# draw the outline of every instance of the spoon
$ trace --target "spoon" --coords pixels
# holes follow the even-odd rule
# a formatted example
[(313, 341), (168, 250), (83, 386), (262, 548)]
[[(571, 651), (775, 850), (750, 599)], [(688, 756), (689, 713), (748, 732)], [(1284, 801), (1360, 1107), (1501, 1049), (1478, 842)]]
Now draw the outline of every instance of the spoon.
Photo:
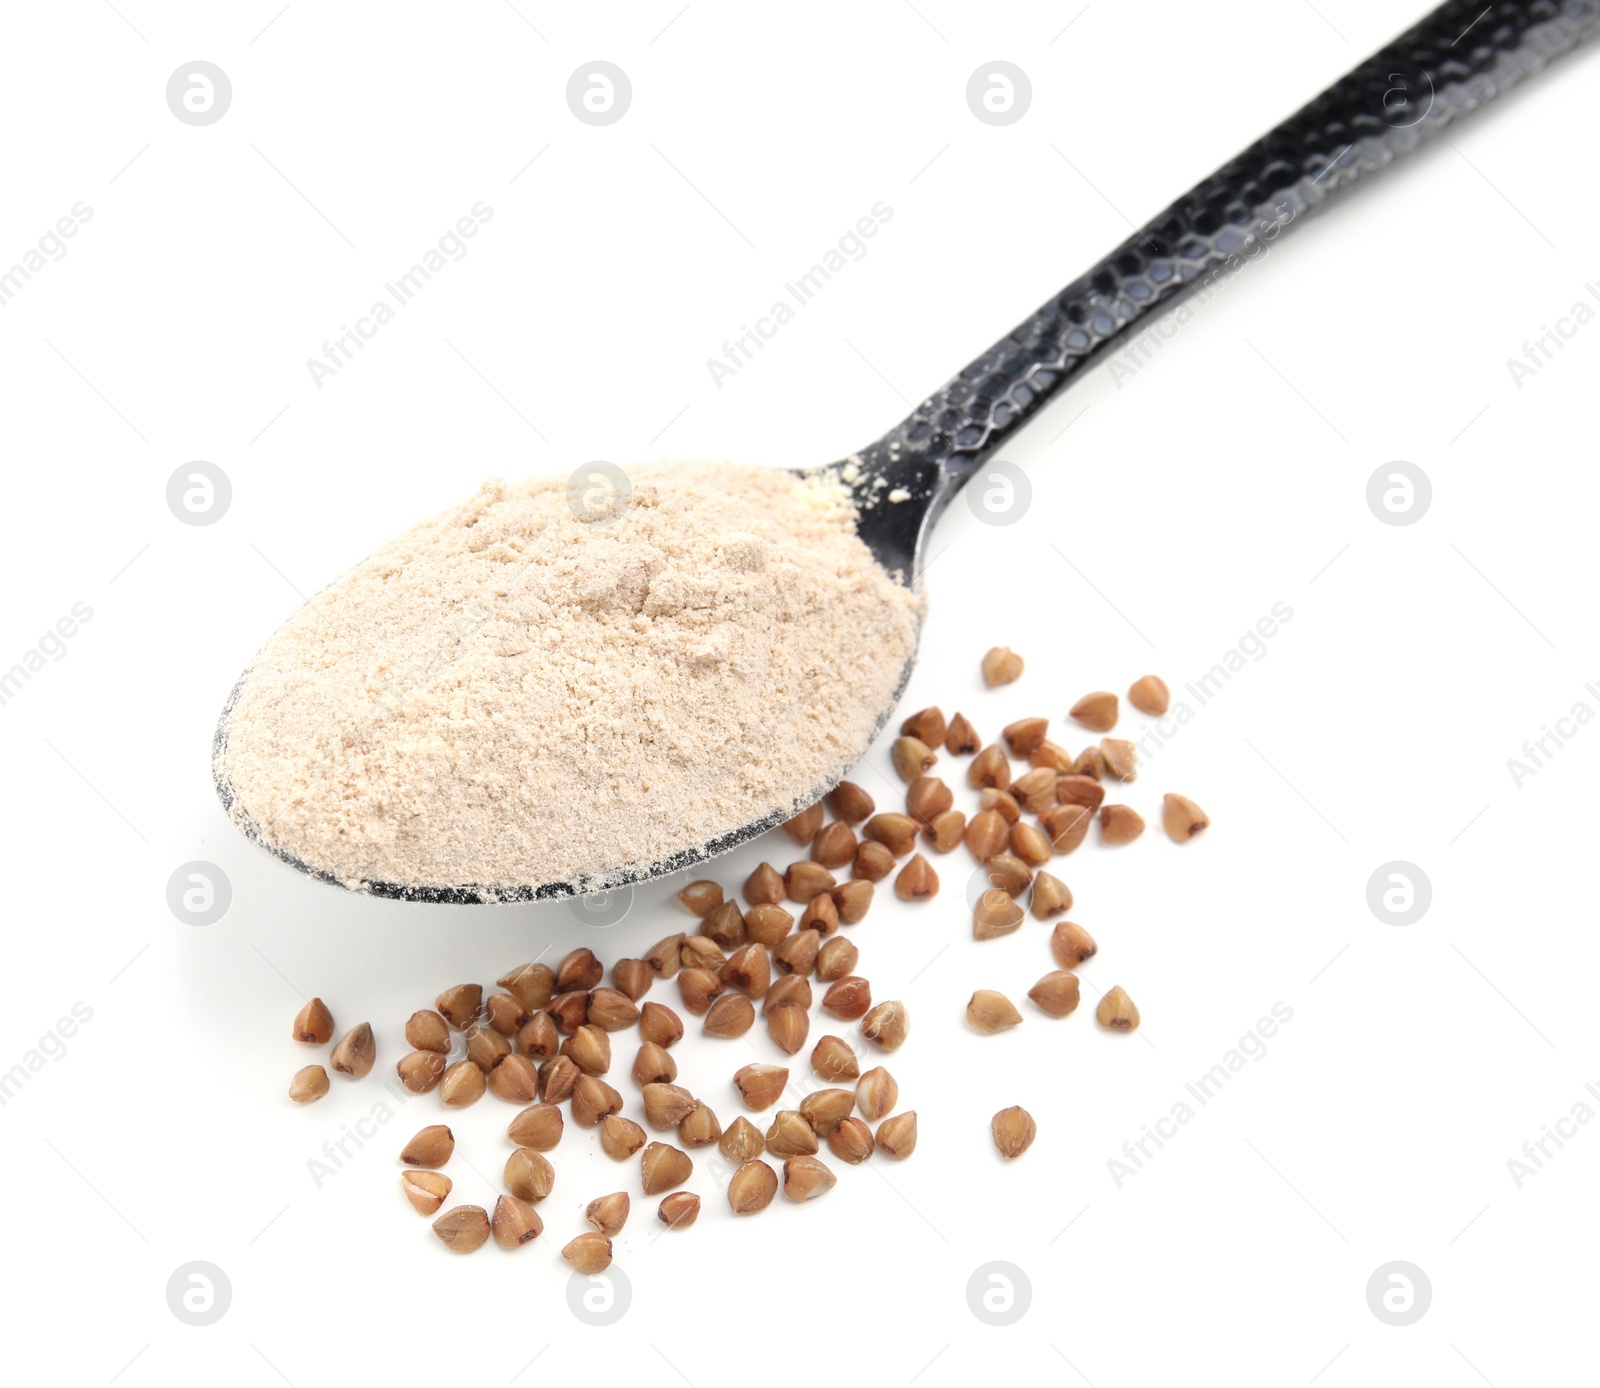
[[(1185, 194), (933, 393), (889, 433), (830, 470), (848, 486), (859, 513), (858, 533), (882, 567), (908, 585), (915, 585), (931, 530), (954, 496), (1010, 439), (1088, 367), (1203, 284), (1236, 271), (1322, 204), (1578, 45), (1600, 27), (1600, 0), (1450, 0)], [(564, 881), (505, 888), (423, 887), (367, 881), (363, 890), (380, 897), (458, 904), (571, 896), (594, 888)], [(647, 867), (614, 873), (613, 885), (658, 878), (728, 851), (783, 822), (790, 811), (776, 811)], [(217, 793), (247, 836), (305, 874), (330, 883), (338, 879), (265, 842), (220, 767), (230, 716), (249, 673), (247, 669), (222, 711), (212, 754)], [(874, 732), (882, 730), (910, 675), (909, 663)], [(814, 800), (833, 788), (819, 783)]]
[[(860, 475), (852, 490), (861, 512), (859, 533), (886, 569), (915, 575), (932, 527), (957, 492), (1008, 440), (1093, 363), (1213, 276), (1230, 274), (1331, 197), (1391, 162), (1600, 30), (1600, 0), (1485, 4), (1487, 0), (1450, 0), (1174, 202), (921, 403), (908, 418), (859, 454)], [(902, 504), (883, 505), (879, 479), (910, 495)]]

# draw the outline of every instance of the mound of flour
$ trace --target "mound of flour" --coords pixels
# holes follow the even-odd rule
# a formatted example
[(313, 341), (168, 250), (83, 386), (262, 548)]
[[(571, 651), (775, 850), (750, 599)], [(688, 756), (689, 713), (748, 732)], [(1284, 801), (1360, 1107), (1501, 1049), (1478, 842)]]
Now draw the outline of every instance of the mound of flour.
[(915, 649), (918, 600), (880, 568), (854, 532), (855, 514), (842, 487), (781, 472), (726, 464), (673, 464), (631, 469), (631, 497), (570, 504), (566, 481), (488, 482), (470, 501), (406, 532), (303, 605), (265, 645), (242, 680), (216, 752), (215, 770), (233, 818), (268, 844), (345, 883), (499, 889), (572, 880), (596, 888), (761, 818), (791, 815), (862, 755)]

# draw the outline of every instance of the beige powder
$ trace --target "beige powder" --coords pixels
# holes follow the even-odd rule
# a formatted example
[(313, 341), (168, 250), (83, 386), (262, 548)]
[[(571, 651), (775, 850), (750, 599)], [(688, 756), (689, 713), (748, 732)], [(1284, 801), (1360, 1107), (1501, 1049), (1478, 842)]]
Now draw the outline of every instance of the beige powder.
[(880, 568), (854, 532), (854, 514), (842, 487), (773, 470), (705, 463), (633, 468), (631, 503), (579, 520), (563, 480), (486, 484), (470, 501), (400, 536), (300, 608), (253, 660), (219, 729), (214, 771), (233, 819), (271, 848), (351, 886), (468, 887), (491, 899), (514, 888), (565, 882), (602, 888), (751, 823), (788, 817), (859, 759), (895, 696), (916, 643), (918, 600)]

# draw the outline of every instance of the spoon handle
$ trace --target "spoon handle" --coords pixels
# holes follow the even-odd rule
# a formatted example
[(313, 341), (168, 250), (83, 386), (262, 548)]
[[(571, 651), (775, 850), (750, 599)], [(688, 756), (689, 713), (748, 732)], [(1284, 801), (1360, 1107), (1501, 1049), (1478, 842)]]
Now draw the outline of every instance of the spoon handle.
[(965, 480), (1083, 370), (1185, 296), (1242, 267), (1324, 202), (1533, 73), (1600, 28), (1600, 0), (1450, 0), (1185, 194), (917, 406), (908, 418), (851, 460), (858, 467), (849, 473), (861, 510), (861, 534), (886, 566), (914, 573), (918, 542)]

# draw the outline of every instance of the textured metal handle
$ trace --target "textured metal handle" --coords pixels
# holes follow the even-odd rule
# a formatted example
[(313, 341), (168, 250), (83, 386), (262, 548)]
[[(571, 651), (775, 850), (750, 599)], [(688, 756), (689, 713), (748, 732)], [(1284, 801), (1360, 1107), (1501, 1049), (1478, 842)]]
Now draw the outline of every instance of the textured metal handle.
[[(1298, 219), (1572, 48), (1600, 26), (1600, 0), (1450, 0), (1188, 192), (926, 399), (894, 430), (856, 456), (855, 487), (863, 503), (861, 533), (884, 563), (911, 573), (918, 540), (966, 478), (1079, 373), (1138, 326), (1210, 280), (1239, 268)], [(894, 488), (903, 504), (883, 504)]]

